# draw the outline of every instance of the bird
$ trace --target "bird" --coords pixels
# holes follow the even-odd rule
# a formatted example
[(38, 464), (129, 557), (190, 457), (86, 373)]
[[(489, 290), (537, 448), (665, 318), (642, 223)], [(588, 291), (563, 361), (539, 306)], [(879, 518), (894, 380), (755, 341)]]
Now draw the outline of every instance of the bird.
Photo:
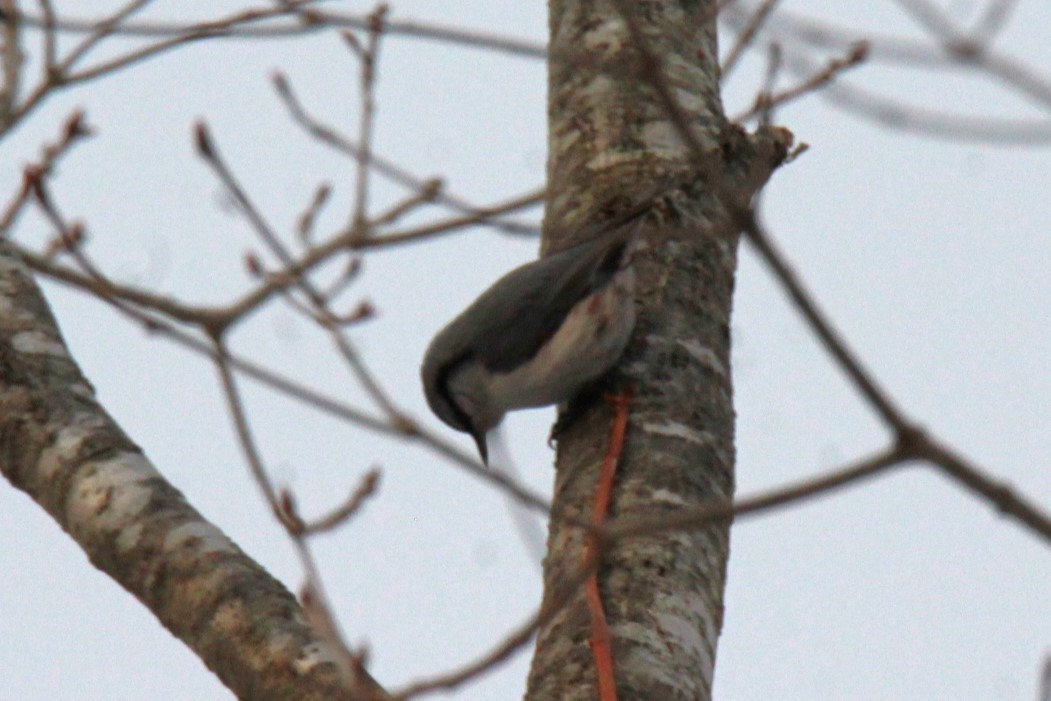
[(632, 262), (640, 244), (640, 216), (648, 210), (649, 202), (606, 224), (594, 225), (591, 239), (522, 265), (497, 280), (435, 336), (426, 350), (421, 366), (421, 377), (428, 406), (446, 424), (473, 437), (483, 464), (488, 465), (487, 433), (499, 425), (509, 410), (567, 403), (585, 387), (602, 377), (617, 363), (626, 348), (635, 324), (635, 275)]

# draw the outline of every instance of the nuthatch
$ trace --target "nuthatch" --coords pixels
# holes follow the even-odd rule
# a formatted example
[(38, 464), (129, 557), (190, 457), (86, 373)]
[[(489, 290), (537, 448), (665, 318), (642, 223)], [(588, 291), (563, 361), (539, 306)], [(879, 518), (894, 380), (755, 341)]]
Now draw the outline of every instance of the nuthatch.
[(483, 462), (488, 464), (486, 434), (499, 424), (508, 410), (569, 402), (586, 384), (598, 379), (614, 366), (624, 351), (635, 323), (634, 291), (636, 278), (630, 265), (637, 243), (638, 224), (628, 224), (649, 209), (643, 206), (601, 228), (591, 240), (518, 267), (494, 283), (434, 338), (424, 356), (421, 372), (427, 403), (439, 418), (453, 428), (473, 436)]

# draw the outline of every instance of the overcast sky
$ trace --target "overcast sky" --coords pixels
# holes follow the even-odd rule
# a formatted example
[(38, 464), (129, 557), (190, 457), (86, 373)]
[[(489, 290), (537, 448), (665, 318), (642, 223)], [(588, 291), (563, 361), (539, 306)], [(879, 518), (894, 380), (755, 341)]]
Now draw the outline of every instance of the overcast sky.
[[(811, 150), (775, 175), (763, 198), (763, 217), (818, 299), (864, 360), (911, 416), (993, 474), (1051, 511), (1051, 273), (1051, 149), (925, 138), (863, 122), (812, 96), (777, 115)], [(733, 529), (726, 615), (716, 672), (716, 698), (1033, 701), (1043, 659), (1051, 647), (1051, 548), (927, 468), (915, 466), (815, 503), (741, 522)], [(279, 67), (314, 113), (354, 135), (358, 113), (356, 64), (337, 36), (324, 34), (296, 41), (200, 43), (55, 98), (0, 145), (0, 194), (15, 190), (22, 166), (79, 106), (99, 133), (64, 162), (53, 188), (64, 212), (87, 223), (92, 255), (113, 277), (199, 302), (220, 303), (249, 288), (242, 255), (258, 245), (192, 149), (191, 125), (204, 118), (222, 151), (276, 226), (288, 232), (321, 180), (336, 188), (320, 231), (342, 225), (353, 190), (353, 165), (294, 129), (269, 80)], [(503, 498), (427, 452), (328, 419), (260, 388), (245, 385), (253, 425), (274, 478), (294, 489), (306, 514), (324, 512), (374, 464), (384, 471), (380, 494), (350, 526), (315, 541), (325, 581), (349, 642), (369, 645), (373, 675), (390, 687), (472, 660), (533, 612), (540, 596), (539, 566), (517, 536)], [(0, 699), (226, 699), (230, 693), (135, 600), (95, 569), (47, 515), (20, 492), (0, 483), (0, 681)], [(135, 328), (96, 301), (48, 283), (44, 287), (72, 351), (109, 411), (191, 503), (294, 591), (302, 580), (298, 562), (247, 473), (208, 363)], [(384, 41), (378, 88), (377, 152), (422, 176), (443, 175), (453, 190), (483, 205), (542, 186), (545, 160), (545, 68), (543, 62), (399, 36)], [(743, 249), (732, 321), (740, 495), (819, 473), (885, 447), (889, 437), (829, 361), (754, 255)], [(431, 335), (501, 273), (535, 256), (538, 242), (476, 228), (433, 242), (371, 253), (347, 299), (371, 298), (380, 316), (354, 331), (353, 339), (402, 405), (435, 428), (418, 385), (418, 363)], [(275, 304), (233, 337), (233, 347), (360, 406), (366, 402), (323, 337), (288, 308)], [(851, 83), (945, 111), (1051, 119), (1049, 112), (962, 71), (912, 71), (880, 64), (851, 73)], [(518, 0), (394, 1), (393, 17), (427, 20), (545, 42), (545, 4)], [(524, 481), (540, 492), (550, 492), (552, 455), (545, 442), (553, 410), (515, 415), (504, 428)], [(996, 47), (1051, 75), (1051, 4), (1022, 0)], [(839, 3), (833, 19), (866, 32), (925, 38), (897, 3), (886, 1)], [(529, 651), (455, 696), (474, 701), (521, 697)], [(764, 68), (758, 55), (736, 72), (724, 98), (729, 114), (749, 105)], [(237, 2), (157, 2), (152, 18), (209, 17)], [(406, 193), (376, 180), (372, 211), (380, 211)], [(91, 15), (115, 3), (55, 2), (59, 14)], [(958, 18), (971, 18), (982, 5), (977, 0), (946, 3)], [(785, 0), (781, 6), (818, 15), (828, 3)], [(38, 242), (50, 232), (31, 218), (18, 236)], [(367, 11), (365, 3), (332, 2), (331, 9)], [(441, 211), (428, 208), (409, 221), (424, 222)]]

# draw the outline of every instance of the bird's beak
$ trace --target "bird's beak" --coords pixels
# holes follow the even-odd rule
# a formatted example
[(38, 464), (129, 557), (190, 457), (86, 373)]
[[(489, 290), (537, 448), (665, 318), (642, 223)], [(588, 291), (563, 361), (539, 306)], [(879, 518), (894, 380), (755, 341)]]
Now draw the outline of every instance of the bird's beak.
[(486, 432), (478, 430), (475, 430), (470, 433), (474, 439), (483, 464), (488, 468), (488, 453), (486, 437)]

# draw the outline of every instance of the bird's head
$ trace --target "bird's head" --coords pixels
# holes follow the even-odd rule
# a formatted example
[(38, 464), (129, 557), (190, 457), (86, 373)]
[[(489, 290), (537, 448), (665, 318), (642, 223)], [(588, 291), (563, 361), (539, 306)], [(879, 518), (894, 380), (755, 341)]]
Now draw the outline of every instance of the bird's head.
[(488, 450), (486, 438), (488, 432), (500, 423), (504, 414), (503, 410), (495, 405), (488, 389), (487, 372), (477, 360), (469, 355), (443, 364), (436, 361), (429, 352), (425, 358), (422, 370), (426, 396), (430, 408), (441, 420), (454, 429), (468, 433), (474, 440), (483, 463), (488, 465)]

